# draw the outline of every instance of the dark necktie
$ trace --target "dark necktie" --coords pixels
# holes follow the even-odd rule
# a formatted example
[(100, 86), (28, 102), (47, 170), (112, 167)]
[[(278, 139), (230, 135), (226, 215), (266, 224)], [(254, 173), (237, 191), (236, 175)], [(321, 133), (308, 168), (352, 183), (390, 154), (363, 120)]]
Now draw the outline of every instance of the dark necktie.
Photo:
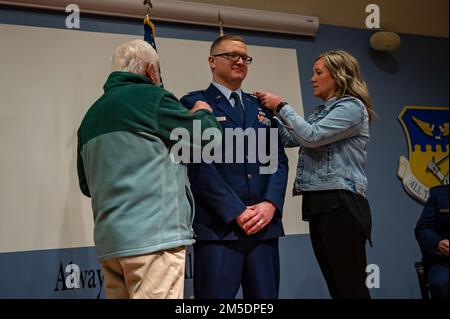
[(232, 92), (230, 97), (235, 101), (234, 107), (238, 114), (241, 120), (241, 123), (243, 126), (245, 115), (244, 109), (239, 97), (239, 96), (236, 92)]

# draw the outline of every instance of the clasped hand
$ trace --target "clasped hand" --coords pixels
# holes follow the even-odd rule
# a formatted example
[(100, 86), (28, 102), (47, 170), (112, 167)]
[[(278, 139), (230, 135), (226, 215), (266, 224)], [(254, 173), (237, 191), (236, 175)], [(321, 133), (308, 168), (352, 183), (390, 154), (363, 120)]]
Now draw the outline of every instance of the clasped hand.
[(448, 239), (444, 239), (440, 241), (439, 240), (438, 247), (439, 252), (446, 256), (449, 256), (449, 241)]
[(240, 215), (235, 218), (239, 226), (244, 230), (247, 235), (251, 235), (258, 232), (268, 225), (271, 221), (276, 210), (276, 207), (272, 203), (267, 201), (263, 201), (263, 202), (247, 207)]

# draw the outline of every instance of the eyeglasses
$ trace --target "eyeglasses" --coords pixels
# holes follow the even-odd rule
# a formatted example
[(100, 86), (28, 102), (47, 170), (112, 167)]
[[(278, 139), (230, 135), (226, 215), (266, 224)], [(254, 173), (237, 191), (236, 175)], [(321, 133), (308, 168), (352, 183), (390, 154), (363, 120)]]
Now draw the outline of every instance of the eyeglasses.
[(225, 52), (227, 53), (216, 54), (211, 56), (216, 57), (220, 56), (224, 57), (230, 61), (234, 63), (238, 62), (240, 58), (241, 58), (243, 62), (247, 64), (251, 64), (253, 60), (253, 58), (244, 54), (242, 55), (239, 54), (234, 52)]

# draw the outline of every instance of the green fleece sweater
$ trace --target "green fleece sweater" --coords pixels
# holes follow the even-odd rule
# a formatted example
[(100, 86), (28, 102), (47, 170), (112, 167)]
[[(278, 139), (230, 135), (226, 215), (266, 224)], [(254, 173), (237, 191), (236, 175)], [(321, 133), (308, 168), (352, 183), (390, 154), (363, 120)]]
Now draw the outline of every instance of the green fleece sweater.
[(84, 195), (91, 197), (94, 220), (94, 240), (99, 260), (149, 253), (194, 243), (192, 227), (194, 212), (194, 205), (185, 165), (176, 163), (170, 159), (169, 149), (176, 141), (169, 140), (171, 131), (176, 128), (186, 128), (192, 136), (193, 120), (200, 120), (202, 132), (209, 127), (221, 129), (213, 114), (203, 109), (191, 114), (172, 93), (152, 84), (146, 77), (126, 72), (112, 72), (104, 85), (104, 93), (90, 108), (83, 119), (78, 131), (77, 166), (80, 188)]

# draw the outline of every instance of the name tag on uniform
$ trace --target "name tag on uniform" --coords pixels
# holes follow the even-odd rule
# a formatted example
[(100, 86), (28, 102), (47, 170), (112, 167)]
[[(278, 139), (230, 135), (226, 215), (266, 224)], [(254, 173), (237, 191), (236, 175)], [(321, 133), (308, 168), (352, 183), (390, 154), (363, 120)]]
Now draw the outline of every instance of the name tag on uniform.
[(224, 116), (219, 116), (221, 117), (216, 117), (216, 119), (218, 122), (222, 122), (226, 121), (226, 117)]
[(443, 209), (439, 209), (440, 213), (449, 213), (449, 208), (441, 208)]

